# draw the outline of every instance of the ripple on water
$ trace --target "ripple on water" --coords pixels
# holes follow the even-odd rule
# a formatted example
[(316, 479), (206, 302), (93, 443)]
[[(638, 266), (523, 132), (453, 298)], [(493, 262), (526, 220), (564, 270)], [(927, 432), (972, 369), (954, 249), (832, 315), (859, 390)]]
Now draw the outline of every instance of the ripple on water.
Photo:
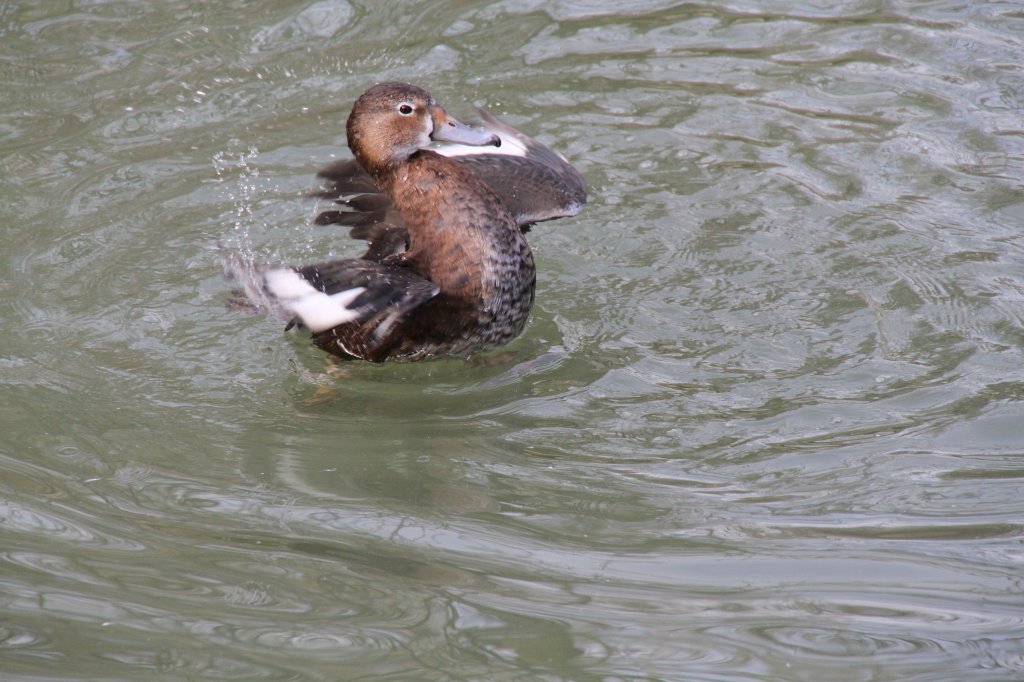
[(40, 648), (51, 643), (51, 637), (41, 630), (36, 632), (32, 628), (11, 624), (1, 624), (0, 629), (0, 650), (11, 650)]
[(55, 541), (94, 546), (124, 551), (143, 551), (148, 548), (145, 544), (131, 537), (101, 531), (85, 522), (73, 520), (70, 516), (81, 516), (78, 510), (65, 510), (64, 514), (53, 509), (53, 503), (49, 504), (44, 508), (31, 506), (26, 503), (0, 500), (0, 515), (7, 530), (31, 535), (37, 537), (48, 537)]
[(311, 630), (264, 628), (234, 630), (234, 636), (238, 641), (254, 643), (259, 645), (301, 651), (317, 651), (333, 660), (343, 660), (351, 656), (353, 652), (360, 654), (369, 648), (382, 654), (397, 650), (403, 646), (402, 638), (393, 633), (381, 631), (375, 632), (367, 628), (359, 626), (358, 621), (353, 621), (351, 625), (331, 627), (320, 625)]
[[(1011, 679), (1021, 668), (1021, 413), (1024, 298), (1019, 210), (1021, 13), (998, 3), (916, 3), (913, 13), (865, 2), (737, 4), (590, 1), (451, 3), (423, 10), (326, 0), (242, 15), (205, 3), (78, 3), (72, 11), (6, 6), (0, 135), (9, 146), (0, 183), (13, 228), (2, 233), (9, 291), (4, 303), (2, 474), (3, 674), (22, 677), (283, 679), (711, 679)], [(321, 356), (274, 324), (225, 313), (217, 242), (253, 261), (296, 261), (358, 252), (358, 245), (310, 224), (312, 172), (343, 146), (343, 108), (367, 83), (387, 77), (425, 82), (458, 112), (469, 101), (496, 108), (579, 164), (592, 188), (590, 207), (575, 220), (537, 226), (529, 237), (539, 259), (539, 300), (524, 338), (489, 357), (406, 366), (348, 366), (342, 381), (326, 375)]]

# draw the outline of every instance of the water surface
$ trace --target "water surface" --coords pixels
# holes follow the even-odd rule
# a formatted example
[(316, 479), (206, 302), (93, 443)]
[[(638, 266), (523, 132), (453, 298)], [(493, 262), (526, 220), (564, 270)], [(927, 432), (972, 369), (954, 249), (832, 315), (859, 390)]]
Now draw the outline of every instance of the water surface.
[[(1024, 11), (1014, 2), (542, 2), (358, 3), (321, 2), (11, 2), (0, 7), (0, 419), (0, 668), (10, 680), (935, 680), (1010, 680), (1024, 675), (1024, 402), (1024, 123)], [(579, 217), (541, 225), (529, 234), (539, 267), (537, 306), (525, 334), (504, 350), (467, 360), (330, 367), (320, 352), (273, 321), (229, 311), (218, 244), (276, 263), (358, 253), (361, 245), (311, 223), (315, 169), (346, 154), (343, 126), (351, 101), (373, 81), (413, 80), (459, 116), (483, 105), (564, 154), (587, 176), (592, 202)]]

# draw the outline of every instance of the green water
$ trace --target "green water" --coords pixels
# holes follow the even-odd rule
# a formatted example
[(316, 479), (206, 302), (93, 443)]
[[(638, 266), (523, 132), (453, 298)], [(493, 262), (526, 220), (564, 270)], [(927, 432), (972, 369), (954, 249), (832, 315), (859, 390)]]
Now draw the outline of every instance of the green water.
[[(1009, 680), (1024, 677), (1024, 123), (1024, 12), (1018, 2), (446, 2), (151, 2), (5, 2), (0, 9), (0, 670), (3, 680), (759, 680)], [(539, 265), (537, 304), (525, 334), (504, 350), (470, 359), (332, 368), (301, 334), (229, 310), (218, 244), (276, 263), (360, 253), (361, 245), (311, 223), (315, 170), (346, 153), (343, 124), (353, 98), (379, 79), (420, 83), (457, 117), (481, 104), (567, 156), (587, 178), (592, 201), (579, 217), (539, 225), (529, 235)]]

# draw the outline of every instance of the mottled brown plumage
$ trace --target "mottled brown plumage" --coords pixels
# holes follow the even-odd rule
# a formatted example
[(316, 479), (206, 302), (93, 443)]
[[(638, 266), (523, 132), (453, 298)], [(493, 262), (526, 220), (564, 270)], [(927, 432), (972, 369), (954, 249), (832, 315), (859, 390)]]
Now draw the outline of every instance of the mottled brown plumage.
[[(464, 126), (447, 115), (424, 90), (408, 84), (385, 83), (372, 87), (357, 100), (347, 123), (348, 142), (359, 168), (338, 173), (347, 191), (362, 192), (345, 200), (350, 212), (339, 211), (329, 223), (353, 224), (353, 235), (369, 240), (370, 248), (363, 257), (287, 269), (269, 269), (263, 275), (265, 299), (299, 325), (312, 329), (314, 344), (333, 354), (380, 362), (389, 359), (410, 361), (441, 354), (457, 355), (499, 347), (521, 334), (534, 300), (535, 264), (517, 217), (510, 213), (499, 194), (468, 165), (424, 148), (434, 139), (472, 145), (501, 145), (500, 135)], [(538, 144), (543, 151), (557, 159), (555, 154)], [(527, 184), (537, 180), (527, 172)]]

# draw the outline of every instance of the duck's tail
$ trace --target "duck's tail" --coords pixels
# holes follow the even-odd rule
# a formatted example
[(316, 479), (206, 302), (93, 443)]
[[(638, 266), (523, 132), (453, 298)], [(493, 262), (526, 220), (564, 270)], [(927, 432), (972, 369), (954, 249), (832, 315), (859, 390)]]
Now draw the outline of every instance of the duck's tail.
[(226, 274), (241, 286), (234, 290), (228, 304), (231, 309), (253, 315), (268, 314), (285, 321), (287, 330), (297, 325), (316, 333), (356, 319), (361, 315), (362, 311), (349, 305), (365, 291), (365, 287), (354, 286), (328, 294), (321, 285), (319, 289), (314, 282), (304, 276), (302, 268), (260, 266), (240, 254), (218, 245), (224, 264)]

